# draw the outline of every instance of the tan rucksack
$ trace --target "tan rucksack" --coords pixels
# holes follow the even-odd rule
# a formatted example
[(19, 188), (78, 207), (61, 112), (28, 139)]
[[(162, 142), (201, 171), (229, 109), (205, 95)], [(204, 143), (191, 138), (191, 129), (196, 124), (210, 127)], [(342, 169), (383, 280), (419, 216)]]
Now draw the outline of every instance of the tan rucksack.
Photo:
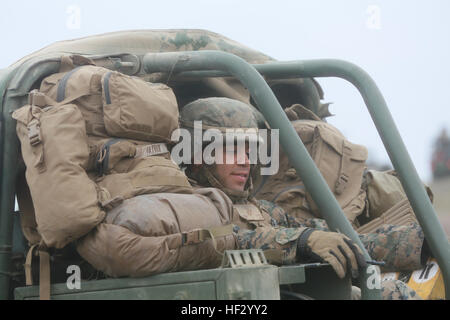
[[(84, 121), (80, 112), (76, 105), (70, 104), (44, 108), (31, 104), (23, 107), (15, 111), (12, 116), (17, 122), (17, 134), (21, 143), (22, 156), (26, 165), (26, 179), (33, 201), (34, 211), (38, 232), (47, 247), (60, 248), (84, 235), (104, 219), (105, 212), (99, 207), (97, 193), (98, 189), (95, 183), (89, 179), (86, 170), (89, 159), (89, 150)], [(35, 234), (28, 239), (32, 244), (37, 242), (39, 239)], [(30, 234), (30, 230), (24, 234)]]
[(81, 256), (97, 269), (113, 277), (125, 276), (140, 277), (165, 272), (219, 267), (222, 260), (222, 253), (228, 249), (236, 249), (236, 241), (232, 232), (231, 222), (233, 211), (233, 204), (224, 193), (217, 189), (211, 188), (197, 189), (195, 194), (183, 194), (163, 193), (139, 196), (127, 200), (107, 213), (104, 223), (100, 224), (95, 230), (77, 242), (77, 250)]
[[(136, 77), (132, 77), (94, 65), (92, 61), (75, 55), (62, 57), (61, 72), (45, 78), (41, 84), (40, 91), (59, 101), (70, 100), (80, 109), (86, 122), (90, 152), (90, 159), (88, 167), (89, 175), (102, 189), (98, 199), (108, 209), (126, 199), (142, 194), (161, 192), (169, 192), (192, 193), (191, 188), (186, 176), (170, 158), (169, 152), (172, 132), (178, 128), (178, 106), (173, 90), (163, 84), (153, 84)], [(82, 65), (77, 67), (73, 62), (75, 58)]]
[[(101, 67), (90, 65), (83, 65), (70, 70), (51, 75), (43, 79), (39, 90), (58, 102), (68, 99), (78, 106), (86, 122), (86, 130), (89, 135), (104, 137), (116, 137), (156, 142), (170, 142), (172, 132), (178, 128), (178, 106), (173, 90), (163, 84), (156, 84), (147, 82), (137, 77), (133, 77)], [(62, 63), (67, 65), (70, 58), (65, 57)], [(68, 69), (63, 66), (63, 71)]]
[[(365, 204), (365, 192), (361, 187), (363, 174), (367, 157), (367, 149), (363, 146), (351, 143), (334, 127), (326, 122), (314, 120), (297, 120), (291, 122), (315, 163), (349, 220), (353, 223), (357, 216), (363, 211)], [(310, 195), (305, 189), (303, 183), (290, 163), (285, 153), (280, 149), (279, 170), (277, 174), (263, 178), (259, 185), (255, 185), (255, 198), (274, 202), (282, 207), (290, 214), (301, 219), (306, 219), (321, 216), (317, 206)]]

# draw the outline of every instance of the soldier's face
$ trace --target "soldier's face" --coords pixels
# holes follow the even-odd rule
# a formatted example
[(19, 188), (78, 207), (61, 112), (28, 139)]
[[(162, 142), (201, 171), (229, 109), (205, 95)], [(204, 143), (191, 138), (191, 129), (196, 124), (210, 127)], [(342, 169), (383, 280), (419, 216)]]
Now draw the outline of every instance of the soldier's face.
[(223, 186), (229, 189), (237, 191), (244, 191), (245, 185), (249, 177), (250, 173), (250, 163), (248, 155), (250, 151), (247, 144), (244, 150), (238, 150), (238, 148), (234, 148), (234, 152), (226, 152), (225, 145), (223, 151), (223, 156), (224, 158), (222, 162), (224, 164), (215, 164), (214, 169), (213, 168), (216, 177)]

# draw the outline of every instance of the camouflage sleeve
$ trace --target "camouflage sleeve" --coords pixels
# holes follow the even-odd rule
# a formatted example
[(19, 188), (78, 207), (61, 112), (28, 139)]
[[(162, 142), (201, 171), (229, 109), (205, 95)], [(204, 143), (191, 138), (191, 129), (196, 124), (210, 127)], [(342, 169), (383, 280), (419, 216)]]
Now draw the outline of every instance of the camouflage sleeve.
[(272, 225), (275, 226), (279, 226), (289, 228), (296, 228), (305, 227), (305, 224), (301, 222), (301, 221), (285, 212), (283, 208), (272, 202), (264, 200), (257, 200), (258, 205), (260, 209), (266, 212), (273, 220)]
[[(360, 234), (359, 237), (372, 259), (386, 262), (383, 271), (410, 271), (420, 269), (427, 258), (428, 253), (425, 252), (426, 246), (424, 246), (424, 235), (420, 226), (416, 222), (405, 226), (398, 226), (386, 224), (377, 229), (374, 233)], [(329, 231), (326, 220), (317, 218), (312, 218), (304, 221), (304, 226), (324, 231)]]
[(266, 257), (271, 263), (280, 264), (291, 264), (296, 262), (297, 244), (297, 239), (306, 228), (305, 227), (295, 228), (290, 228), (266, 226), (261, 226), (251, 230), (242, 228), (235, 226), (235, 231), (239, 250), (240, 249), (261, 249), (265, 252)]
[(330, 231), (326, 222), (324, 219), (316, 218), (309, 218), (304, 221), (304, 225), (308, 227), (323, 231)]
[(404, 226), (398, 226), (386, 224), (377, 229), (374, 233), (358, 235), (371, 257), (376, 260), (385, 261), (386, 265), (383, 267), (383, 271), (412, 271), (422, 268), (423, 261), (422, 252), (424, 245), (424, 235), (420, 226), (416, 223), (412, 223)]
[[(373, 233), (359, 235), (362, 242), (371, 257), (376, 260), (385, 261), (384, 271), (410, 271), (420, 269), (423, 261), (422, 250), (424, 243), (424, 235), (419, 225), (415, 223), (406, 226), (384, 225), (379, 228)], [(323, 231), (330, 231), (325, 220), (316, 218), (308, 219), (302, 222), (286, 213), (282, 208), (271, 202), (263, 200), (258, 200), (258, 204), (262, 210), (268, 213), (272, 220), (272, 227), (259, 227), (253, 230), (242, 230), (238, 235), (238, 243), (242, 249), (259, 248), (264, 250), (271, 249), (282, 249), (285, 255), (283, 264), (288, 261), (294, 262), (296, 246), (292, 245), (301, 233), (306, 228), (312, 228)], [(281, 246), (280, 241), (285, 243)], [(292, 239), (290, 240), (280, 240), (282, 239)]]

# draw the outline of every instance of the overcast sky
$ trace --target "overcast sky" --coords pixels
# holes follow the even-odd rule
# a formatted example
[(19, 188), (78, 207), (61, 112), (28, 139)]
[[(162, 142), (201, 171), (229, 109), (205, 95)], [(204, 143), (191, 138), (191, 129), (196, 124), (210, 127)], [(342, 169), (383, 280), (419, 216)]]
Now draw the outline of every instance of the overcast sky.
[[(203, 0), (177, 1), (173, 0), (155, 1), (127, 0), (87, 1), (44, 0), (36, 1), (15, 0), (2, 2), (0, 13), (0, 29), (3, 46), (0, 52), (0, 68), (4, 68), (26, 55), (56, 41), (115, 31), (134, 29), (195, 28), (205, 29), (219, 33), (280, 60), (295, 60), (325, 58), (343, 59), (355, 63), (364, 69), (374, 78), (385, 98), (398, 128), (421, 178), (426, 181), (431, 180), (430, 160), (433, 141), (443, 127), (450, 129), (450, 5), (448, 0), (413, 1), (391, 0), (370, 1), (362, 0), (267, 1)], [(354, 87), (340, 79), (318, 79), (325, 92), (325, 100), (334, 102), (330, 109), (336, 115), (330, 122), (339, 128), (351, 142), (365, 145), (368, 149), (370, 159), (379, 162), (390, 162), (379, 137), (361, 98)]]

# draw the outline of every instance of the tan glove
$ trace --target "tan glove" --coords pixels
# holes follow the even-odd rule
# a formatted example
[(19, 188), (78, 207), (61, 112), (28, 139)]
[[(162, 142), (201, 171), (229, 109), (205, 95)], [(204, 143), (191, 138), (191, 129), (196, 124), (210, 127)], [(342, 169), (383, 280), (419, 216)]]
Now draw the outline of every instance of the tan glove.
[(299, 236), (297, 244), (297, 258), (299, 262), (327, 262), (332, 266), (339, 278), (344, 278), (348, 269), (349, 271), (350, 269), (352, 277), (356, 278), (359, 274), (359, 268), (367, 267), (367, 264), (359, 247), (352, 242), (349, 238), (342, 234), (333, 232), (322, 231), (311, 229), (307, 229)]

